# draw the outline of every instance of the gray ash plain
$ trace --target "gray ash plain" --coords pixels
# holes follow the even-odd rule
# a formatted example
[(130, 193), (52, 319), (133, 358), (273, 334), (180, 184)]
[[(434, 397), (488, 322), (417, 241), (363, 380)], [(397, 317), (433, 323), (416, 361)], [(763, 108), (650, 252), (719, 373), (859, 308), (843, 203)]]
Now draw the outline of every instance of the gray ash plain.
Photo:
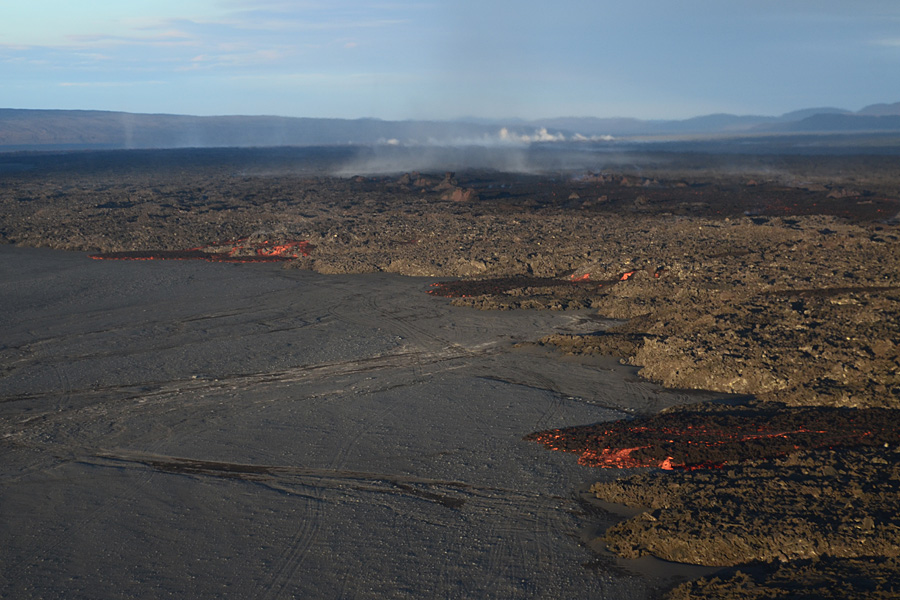
[(496, 316), (451, 305), (426, 295), (427, 281), (390, 275), (326, 276), (264, 264), (92, 261), (86, 254), (4, 246), (2, 271), (4, 376), (0, 382), (3, 456), (2, 595), (10, 597), (349, 597), (496, 596), (507, 597), (599, 596), (643, 598), (658, 584), (631, 573), (585, 569), (593, 554), (577, 542), (580, 529), (591, 520), (573, 493), (573, 484), (594, 480), (590, 470), (520, 439), (530, 429), (616, 418), (639, 406), (645, 412), (688, 401), (690, 395), (635, 380), (628, 369), (610, 361), (575, 361), (514, 345), (548, 330), (577, 331), (597, 325), (584, 314), (529, 311)]

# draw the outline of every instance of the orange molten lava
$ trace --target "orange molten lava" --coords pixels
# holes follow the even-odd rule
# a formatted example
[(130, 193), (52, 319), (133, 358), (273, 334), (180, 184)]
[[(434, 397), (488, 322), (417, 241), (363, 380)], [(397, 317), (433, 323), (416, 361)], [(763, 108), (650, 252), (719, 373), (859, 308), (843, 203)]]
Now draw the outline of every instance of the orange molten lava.
[(277, 243), (267, 241), (252, 243), (245, 237), (237, 240), (201, 246), (179, 251), (162, 250), (100, 253), (90, 255), (90, 258), (98, 260), (202, 260), (210, 262), (247, 263), (286, 261), (301, 256), (307, 256), (314, 247), (307, 241), (292, 241)]
[[(589, 272), (579, 276), (574, 274), (565, 279), (554, 277), (516, 276), (481, 279), (445, 281), (431, 284), (431, 288), (428, 293), (436, 296), (451, 297), (497, 296), (506, 293), (511, 290), (528, 287), (535, 288), (557, 288), (570, 285), (592, 289), (598, 289), (606, 285), (610, 285), (628, 280), (638, 271), (629, 271), (615, 279), (605, 280), (594, 280)], [(654, 277), (659, 278), (664, 269), (660, 268), (654, 273)]]
[(564, 446), (565, 435), (564, 430), (554, 430), (531, 435), (528, 439), (544, 444), (549, 450), (582, 452), (577, 463), (586, 466), (605, 468), (620, 468), (661, 467), (672, 468), (671, 458), (660, 460), (655, 458), (645, 459), (637, 458), (631, 455), (636, 451), (650, 446), (638, 446), (626, 448), (602, 447), (604, 448), (570, 450)]
[[(263, 256), (284, 256), (290, 251), (295, 249), (305, 256), (308, 256), (309, 243), (306, 241), (294, 241), (276, 245), (270, 248), (266, 247), (261, 247), (256, 250), (257, 254)], [(264, 246), (270, 242), (263, 242)]]
[(538, 432), (528, 435), (525, 439), (542, 443), (550, 449), (579, 454), (579, 465), (605, 468), (656, 467), (666, 469), (681, 469), (716, 468), (730, 463), (781, 456), (799, 449), (809, 449), (900, 444), (900, 412), (886, 409), (851, 409), (768, 406), (762, 409), (722, 408), (705, 413), (684, 411), (626, 420)]

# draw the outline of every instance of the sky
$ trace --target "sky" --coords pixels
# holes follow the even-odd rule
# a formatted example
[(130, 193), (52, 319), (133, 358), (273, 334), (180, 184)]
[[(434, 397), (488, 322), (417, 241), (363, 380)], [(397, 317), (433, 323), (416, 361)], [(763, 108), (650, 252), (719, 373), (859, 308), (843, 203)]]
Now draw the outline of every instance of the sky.
[(116, 110), (143, 113), (274, 115), (308, 117), (407, 119), (447, 119), (465, 117), (533, 119), (566, 116), (678, 119), (713, 113), (776, 115), (804, 108), (829, 106), (857, 110), (872, 103), (900, 101), (900, 0), (494, 0), (396, 1), (330, 0), (0, 0), (0, 108)]

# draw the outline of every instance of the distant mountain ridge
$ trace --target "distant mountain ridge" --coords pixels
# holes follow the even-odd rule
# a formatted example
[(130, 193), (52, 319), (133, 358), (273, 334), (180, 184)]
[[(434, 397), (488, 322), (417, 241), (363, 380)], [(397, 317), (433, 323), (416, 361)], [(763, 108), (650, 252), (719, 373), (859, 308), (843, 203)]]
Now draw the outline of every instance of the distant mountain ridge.
[(772, 132), (811, 133), (825, 132), (829, 133), (844, 132), (877, 132), (900, 131), (900, 115), (881, 115), (877, 116), (853, 114), (815, 114), (799, 121), (786, 123), (780, 126), (772, 126), (767, 130)]
[(900, 132), (900, 102), (890, 104), (873, 104), (856, 112), (830, 107), (804, 109), (777, 116), (714, 114), (679, 120), (643, 120), (631, 118), (565, 117), (533, 120), (472, 118), (447, 121), (388, 121), (376, 119), (335, 119), (264, 116), (198, 116), (97, 111), (0, 109), (0, 150), (83, 148), (157, 148), (404, 144), (458, 145), (523, 144), (534, 142), (571, 141), (647, 136), (713, 136), (806, 133)]
[(896, 116), (900, 115), (900, 102), (890, 104), (876, 104), (870, 105), (862, 109), (856, 114), (864, 116)]

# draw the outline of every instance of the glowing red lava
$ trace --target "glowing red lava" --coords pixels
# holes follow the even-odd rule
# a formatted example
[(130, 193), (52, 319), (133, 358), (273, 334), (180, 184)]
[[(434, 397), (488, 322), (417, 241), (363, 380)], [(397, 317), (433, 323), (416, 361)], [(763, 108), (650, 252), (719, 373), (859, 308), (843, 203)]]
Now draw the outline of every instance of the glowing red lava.
[(795, 450), (860, 446), (874, 446), (900, 443), (900, 412), (887, 409), (850, 409), (823, 407), (790, 408), (782, 406), (723, 407), (714, 405), (700, 405), (704, 410), (676, 410), (648, 417), (538, 432), (529, 435), (524, 439), (541, 443), (550, 449), (580, 454), (578, 464), (604, 468), (658, 467), (664, 469), (680, 469), (717, 468), (729, 463), (780, 456)]
[(92, 254), (90, 258), (98, 260), (204, 260), (210, 262), (248, 263), (271, 262), (281, 262), (308, 255), (314, 247), (307, 241), (291, 241), (273, 242), (268, 240), (260, 242), (249, 242), (247, 238), (182, 250), (171, 251), (165, 250), (113, 252)]
[(309, 243), (306, 241), (292, 241), (267, 247), (268, 242), (263, 242), (263, 246), (256, 249), (258, 255), (270, 257), (275, 256), (283, 257), (288, 256), (291, 251), (299, 251), (303, 256), (308, 256)]

